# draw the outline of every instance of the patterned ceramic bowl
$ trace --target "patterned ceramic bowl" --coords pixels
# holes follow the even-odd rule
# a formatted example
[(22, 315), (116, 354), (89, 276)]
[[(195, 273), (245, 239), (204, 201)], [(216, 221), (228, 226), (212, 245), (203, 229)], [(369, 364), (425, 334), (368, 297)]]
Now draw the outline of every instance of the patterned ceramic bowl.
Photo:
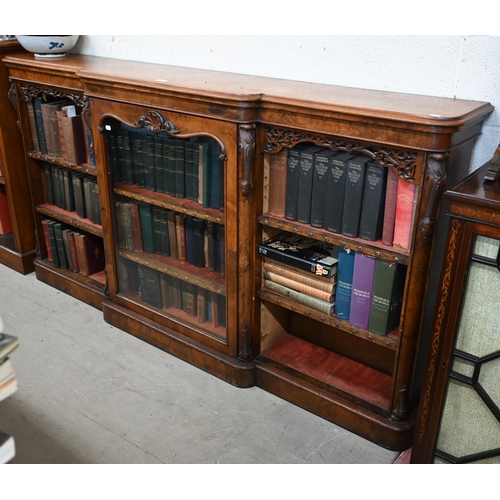
[(64, 57), (66, 52), (72, 49), (76, 44), (80, 35), (15, 35), (20, 44), (28, 51), (34, 53), (35, 57), (44, 58), (51, 58)]

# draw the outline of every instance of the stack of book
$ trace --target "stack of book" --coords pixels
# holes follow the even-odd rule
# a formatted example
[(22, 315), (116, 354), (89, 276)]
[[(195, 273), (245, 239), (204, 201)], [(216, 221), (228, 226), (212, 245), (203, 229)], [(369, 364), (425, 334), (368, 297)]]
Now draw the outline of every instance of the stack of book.
[(406, 276), (407, 266), (340, 248), (338, 256), (338, 267), (337, 297), (335, 315), (340, 319), (345, 320), (355, 327), (368, 330), (372, 333), (385, 336), (392, 332), (399, 324)]
[(265, 287), (289, 298), (329, 315), (334, 315), (335, 302), (337, 267), (336, 248), (312, 239), (286, 233), (282, 233), (277, 237), (262, 243), (259, 247), (259, 253), (266, 257), (263, 274)]
[(42, 222), (43, 233), (49, 259), (55, 267), (71, 270), (84, 276), (89, 276), (96, 275), (104, 271), (105, 265), (105, 258), (102, 238), (94, 235), (76, 231), (74, 227), (66, 225), (63, 223), (45, 218)]
[(123, 292), (135, 293), (138, 291), (143, 302), (154, 307), (168, 312), (171, 309), (184, 312), (200, 324), (209, 324), (214, 328), (226, 326), (226, 297), (208, 290), (194, 284), (163, 273), (155, 269), (132, 262), (121, 258), (118, 262), (118, 269), (120, 288)]
[(86, 163), (96, 166), (95, 159), (89, 147), (91, 140), (89, 132), (84, 125), (79, 109), (70, 99), (43, 100), (40, 96), (32, 100), (27, 106), (30, 123), (31, 134), (34, 150), (51, 157), (60, 159), (70, 164), (79, 165)]
[[(19, 343), (17, 338), (8, 334), (0, 333), (0, 401), (10, 397), (17, 389), (17, 381), (15, 372), (9, 355), (17, 348)], [(15, 443), (13, 437), (1, 431), (0, 432), (0, 463), (6, 463), (12, 459), (15, 455)], [(0, 320), (0, 332), (2, 332), (2, 326)]]
[(124, 250), (162, 255), (177, 260), (187, 262), (196, 267), (205, 267), (212, 271), (225, 274), (225, 229), (223, 225), (192, 216), (142, 202), (127, 200), (115, 201), (118, 229), (118, 247)]
[(164, 134), (155, 136), (142, 129), (138, 130), (116, 125), (106, 125), (106, 141), (108, 157), (108, 162), (112, 169), (114, 182), (132, 184), (156, 192), (197, 202), (204, 207), (224, 211), (224, 161), (220, 159), (221, 149), (217, 141), (203, 137), (190, 139), (177, 139)]
[(292, 149), (269, 156), (269, 214), (281, 217), (354, 238), (359, 238), (369, 241), (380, 241), (387, 246), (396, 246), (407, 251), (410, 246), (416, 196), (414, 184), (397, 178), (390, 168), (381, 166), (368, 155), (348, 152), (334, 152), (329, 149), (316, 146), (301, 144)]
[(96, 177), (86, 173), (73, 171), (67, 168), (44, 162), (42, 166), (44, 172), (45, 192), (47, 203), (71, 212), (75, 212), (80, 218), (87, 219), (96, 224), (101, 224), (101, 211), (98, 186)]

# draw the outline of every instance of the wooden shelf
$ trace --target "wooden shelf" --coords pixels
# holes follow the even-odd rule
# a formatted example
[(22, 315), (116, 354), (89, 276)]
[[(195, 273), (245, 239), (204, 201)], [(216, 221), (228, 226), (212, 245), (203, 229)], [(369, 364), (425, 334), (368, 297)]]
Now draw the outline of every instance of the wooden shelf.
[(329, 316), (308, 306), (301, 304), (289, 298), (267, 289), (263, 289), (258, 292), (259, 298), (280, 306), (309, 318), (344, 331), (352, 335), (391, 350), (395, 352), (398, 342), (398, 332), (393, 332), (386, 337), (371, 333), (367, 330), (356, 328), (351, 325), (346, 321), (340, 320), (334, 316)]
[(225, 213), (218, 210), (210, 208), (205, 208), (198, 203), (184, 198), (178, 198), (162, 193), (156, 193), (144, 188), (134, 185), (118, 183), (114, 185), (114, 193), (139, 201), (143, 201), (152, 205), (204, 219), (219, 224), (225, 224)]
[(225, 276), (219, 273), (210, 271), (206, 268), (198, 268), (184, 261), (177, 260), (172, 258), (155, 254), (155, 255), (142, 252), (133, 252), (121, 250), (119, 252), (120, 256), (134, 262), (151, 268), (180, 279), (220, 295), (226, 296), (226, 285)]
[(383, 245), (381, 241), (372, 242), (358, 238), (350, 238), (343, 235), (330, 232), (294, 221), (290, 221), (284, 218), (267, 215), (263, 215), (259, 217), (259, 223), (265, 226), (274, 228), (315, 239), (319, 241), (342, 247), (374, 257), (381, 258), (390, 261), (394, 261), (408, 266), (409, 260), (409, 256), (408, 251), (395, 247)]
[(61, 158), (56, 158), (48, 156), (36, 151), (27, 151), (27, 156), (36, 160), (40, 160), (80, 172), (86, 173), (95, 176), (97, 175), (96, 167), (89, 164), (76, 165), (65, 161)]
[(103, 234), (102, 226), (99, 225), (92, 222), (88, 219), (83, 219), (78, 216), (76, 212), (70, 212), (54, 205), (52, 205), (45, 203), (47, 204), (40, 205), (36, 207), (36, 211), (42, 214), (55, 219), (89, 233), (102, 238)]

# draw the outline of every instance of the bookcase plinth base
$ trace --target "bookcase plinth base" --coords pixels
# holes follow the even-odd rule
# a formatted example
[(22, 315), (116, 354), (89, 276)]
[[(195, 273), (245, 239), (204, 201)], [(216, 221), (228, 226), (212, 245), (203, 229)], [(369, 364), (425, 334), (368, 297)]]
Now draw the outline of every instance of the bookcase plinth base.
[(254, 363), (242, 362), (186, 337), (174, 331), (129, 310), (106, 299), (103, 303), (104, 320), (110, 324), (176, 357), (237, 387), (247, 388), (255, 386), (254, 378), (255, 368)]
[(23, 254), (9, 248), (5, 246), (0, 246), (0, 263), (12, 269), (21, 274), (26, 275), (32, 273), (35, 269), (34, 264), (35, 254), (34, 250), (31, 252)]
[(102, 302), (104, 295), (104, 285), (94, 280), (90, 279), (71, 271), (60, 268), (56, 268), (47, 261), (36, 260), (34, 262), (37, 279), (98, 309), (102, 309)]
[(404, 451), (411, 446), (414, 428), (414, 419), (403, 422), (397, 422), (381, 416), (345, 400), (292, 374), (286, 368), (281, 369), (268, 362), (264, 356), (259, 356), (256, 360), (256, 386), (317, 415), (385, 448), (395, 451)]

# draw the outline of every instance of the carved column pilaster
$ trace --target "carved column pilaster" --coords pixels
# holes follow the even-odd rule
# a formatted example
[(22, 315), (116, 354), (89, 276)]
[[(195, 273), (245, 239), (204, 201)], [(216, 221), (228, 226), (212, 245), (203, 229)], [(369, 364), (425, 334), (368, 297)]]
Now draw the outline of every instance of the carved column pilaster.
[(243, 174), (240, 187), (241, 193), (244, 198), (248, 198), (251, 194), (253, 190), (252, 173), (252, 167), (254, 162), (256, 142), (255, 135), (256, 137), (256, 129), (255, 124), (251, 124), (247, 125), (241, 125), (239, 128), (239, 143), (240, 157), (242, 161), (243, 169)]

